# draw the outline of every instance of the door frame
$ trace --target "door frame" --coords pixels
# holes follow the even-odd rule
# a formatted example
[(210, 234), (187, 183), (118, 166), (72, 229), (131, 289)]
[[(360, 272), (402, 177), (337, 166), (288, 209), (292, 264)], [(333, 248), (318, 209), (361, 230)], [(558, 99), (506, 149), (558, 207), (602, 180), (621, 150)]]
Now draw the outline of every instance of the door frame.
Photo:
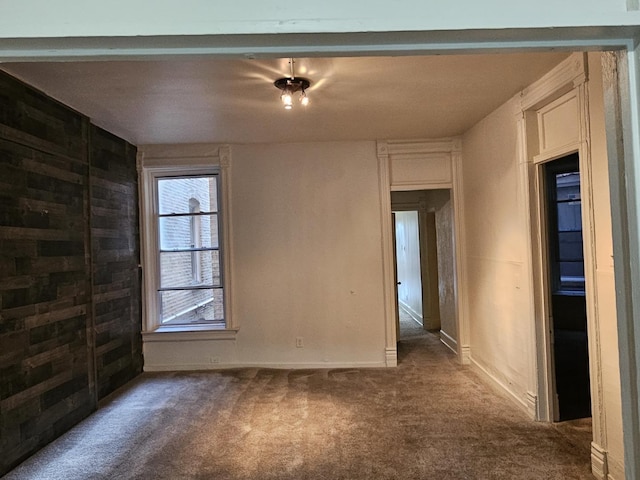
[[(386, 325), (385, 355), (387, 366), (397, 366), (397, 344), (394, 309), (398, 309), (393, 286), (393, 255), (391, 216), (391, 191), (433, 190), (444, 189), (450, 190), (453, 214), (454, 285), (455, 307), (455, 318), (457, 337), (455, 345), (447, 345), (454, 348), (459, 362), (463, 364), (470, 364), (470, 351), (465, 296), (465, 251), (462, 192), (462, 141), (458, 138), (412, 141), (378, 141), (377, 146), (381, 224), (382, 228), (383, 284)], [(435, 154), (438, 174), (432, 178), (412, 178), (401, 181), (392, 176), (392, 164), (395, 156), (408, 155), (414, 159), (419, 158), (426, 159)]]
[(537, 299), (537, 317), (540, 321), (537, 330), (537, 340), (538, 358), (544, 357), (539, 373), (540, 382), (538, 392), (538, 420), (553, 421), (558, 417), (558, 406), (555, 397), (552, 335), (551, 290), (549, 266), (546, 184), (544, 167), (548, 163), (574, 153), (578, 153), (579, 159), (583, 236), (585, 279), (585, 297), (587, 313), (587, 329), (589, 341), (589, 363), (592, 398), (592, 415), (594, 426), (594, 441), (604, 427), (604, 416), (602, 396), (602, 361), (600, 347), (600, 330), (596, 304), (596, 260), (593, 245), (595, 244), (593, 194), (591, 179), (590, 153), (587, 142), (584, 141), (563, 153), (547, 156), (542, 155), (534, 160), (533, 194), (536, 204), (533, 210), (536, 217), (534, 228), (535, 243), (533, 250), (538, 266), (534, 288), (534, 294)]
[[(538, 345), (539, 349), (543, 350), (547, 357), (545, 364), (546, 368), (546, 384), (548, 407), (550, 416), (547, 421), (560, 421), (560, 411), (555, 364), (554, 332), (555, 328), (555, 322), (552, 311), (553, 286), (550, 248), (549, 243), (549, 199), (546, 168), (551, 162), (562, 159), (571, 154), (578, 154), (578, 167), (580, 175), (581, 202), (584, 206), (583, 197), (588, 197), (587, 202), (590, 207), (592, 199), (592, 190), (583, 193), (584, 186), (582, 169), (585, 162), (580, 160), (580, 146), (577, 149), (556, 157), (547, 158), (543, 156), (535, 162), (538, 203), (537, 209), (540, 213), (538, 228), (540, 245), (539, 249), (542, 268), (540, 282), (541, 288), (545, 290), (541, 292), (541, 307), (543, 314), (540, 318), (544, 326), (546, 337), (544, 345)], [(587, 279), (588, 263), (592, 264), (595, 272), (595, 258), (588, 258), (585, 253), (584, 263), (585, 273), (585, 300), (587, 307), (587, 333), (589, 337), (592, 331), (599, 333), (598, 319), (589, 316), (596, 315), (595, 304), (595, 275)], [(584, 218), (586, 208), (582, 208), (582, 216), (583, 252), (592, 251), (591, 247), (586, 245), (584, 237), (590, 244), (594, 240), (593, 229), (589, 228), (585, 231), (586, 224)], [(600, 359), (601, 355), (597, 345), (589, 345), (589, 352), (590, 364), (592, 355), (596, 355), (596, 359)], [(590, 379), (596, 376), (599, 382), (603, 382), (599, 371), (591, 373), (591, 364), (589, 370)], [(593, 290), (593, 296), (588, 292)], [(597, 367), (602, 368), (598, 363)]]
[(615, 262), (616, 308), (616, 324), (618, 335), (621, 389), (621, 402), (626, 479), (640, 478), (640, 455), (636, 454), (640, 446), (640, 226), (640, 46), (631, 40), (623, 50), (604, 53), (602, 60), (606, 133), (609, 168), (610, 199), (612, 216), (613, 247)]
[(400, 336), (400, 314), (399, 310), (398, 279), (397, 254), (397, 243), (396, 234), (397, 230), (396, 223), (396, 214), (392, 211), (391, 215), (392, 217), (392, 233), (393, 259), (394, 290), (395, 300), (396, 298), (395, 309), (395, 321), (396, 339), (399, 340)]
[[(526, 215), (530, 217), (530, 250), (532, 268), (533, 314), (532, 325), (536, 338), (537, 388), (536, 418), (542, 421), (552, 421), (558, 417), (558, 406), (555, 397), (552, 334), (549, 263), (545, 177), (544, 164), (576, 152), (579, 157), (585, 279), (585, 291), (592, 411), (593, 440), (591, 446), (592, 469), (598, 478), (605, 478), (607, 474), (606, 448), (607, 444), (603, 393), (602, 364), (602, 353), (600, 347), (600, 328), (596, 299), (597, 286), (595, 246), (595, 228), (592, 180), (586, 59), (583, 54), (574, 54), (559, 71), (561, 75), (552, 76), (523, 98), (520, 115), (522, 191), (529, 192), (525, 203)], [(576, 101), (577, 107), (575, 138), (558, 147), (545, 149), (541, 133), (544, 115), (554, 108), (570, 101)]]

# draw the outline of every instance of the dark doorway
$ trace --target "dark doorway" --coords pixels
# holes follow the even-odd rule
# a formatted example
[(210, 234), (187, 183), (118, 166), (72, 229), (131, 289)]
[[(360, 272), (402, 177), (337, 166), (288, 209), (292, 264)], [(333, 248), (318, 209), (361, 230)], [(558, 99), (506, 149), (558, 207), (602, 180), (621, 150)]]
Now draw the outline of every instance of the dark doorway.
[(545, 164), (547, 198), (548, 240), (551, 310), (553, 333), (553, 348), (556, 398), (557, 402), (556, 419), (561, 421), (591, 416), (591, 409), (584, 268), (579, 161), (578, 153)]

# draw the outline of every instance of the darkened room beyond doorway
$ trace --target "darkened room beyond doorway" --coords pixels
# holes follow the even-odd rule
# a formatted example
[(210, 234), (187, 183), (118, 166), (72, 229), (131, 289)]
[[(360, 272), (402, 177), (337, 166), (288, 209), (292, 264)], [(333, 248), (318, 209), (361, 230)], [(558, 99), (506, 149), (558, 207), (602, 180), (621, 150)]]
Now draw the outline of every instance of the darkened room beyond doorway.
[(553, 349), (557, 412), (556, 419), (561, 421), (591, 416), (591, 406), (587, 330), (587, 320), (581, 212), (580, 176), (577, 153), (545, 164), (547, 195), (549, 271), (553, 334)]

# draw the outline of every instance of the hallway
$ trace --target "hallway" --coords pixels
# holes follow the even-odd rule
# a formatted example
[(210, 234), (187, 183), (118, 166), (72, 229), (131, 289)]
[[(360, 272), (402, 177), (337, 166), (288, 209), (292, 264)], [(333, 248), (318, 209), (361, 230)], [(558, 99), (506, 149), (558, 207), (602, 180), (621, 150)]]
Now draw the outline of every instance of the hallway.
[(587, 433), (584, 425), (552, 425), (530, 421), (511, 401), (498, 395), (468, 368), (458, 365), (453, 354), (432, 334), (406, 336), (399, 344), (399, 367), (392, 369), (298, 370), (247, 369), (213, 372), (144, 374), (104, 401), (99, 411), (5, 476), (3, 480), (174, 479), (512, 479), (590, 479), (588, 442), (583, 442), (569, 432)]

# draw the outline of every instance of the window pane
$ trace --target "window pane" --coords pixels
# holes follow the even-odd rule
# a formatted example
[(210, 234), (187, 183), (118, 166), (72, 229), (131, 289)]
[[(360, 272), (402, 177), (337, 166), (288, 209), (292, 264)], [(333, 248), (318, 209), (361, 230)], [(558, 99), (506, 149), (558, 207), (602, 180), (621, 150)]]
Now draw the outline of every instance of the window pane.
[(217, 215), (196, 215), (194, 216), (164, 217), (159, 217), (160, 239), (160, 246), (161, 250), (181, 250), (193, 248), (219, 248)]
[(211, 251), (185, 252), (162, 252), (160, 255), (160, 272), (161, 288), (178, 288), (194, 286), (221, 286), (219, 250)]
[(580, 176), (579, 172), (556, 174), (557, 200), (559, 202), (571, 200), (581, 200), (580, 191)]
[(192, 324), (197, 323), (220, 322), (224, 322), (223, 293), (223, 289), (217, 289), (188, 290), (168, 291), (164, 291), (160, 292), (161, 313), (161, 323), (166, 324)]
[(557, 204), (558, 222), (558, 232), (571, 231), (579, 231), (582, 229), (581, 216), (581, 201), (572, 202), (560, 203)]
[(200, 177), (189, 177), (167, 178), (158, 179), (158, 192), (159, 214), (164, 215), (169, 214), (192, 213), (194, 202), (199, 205), (199, 211), (204, 212), (217, 212), (217, 176), (202, 176)]
[(583, 261), (583, 249), (582, 234), (581, 230), (576, 232), (559, 232), (558, 235), (559, 242), (558, 251), (558, 261)]

